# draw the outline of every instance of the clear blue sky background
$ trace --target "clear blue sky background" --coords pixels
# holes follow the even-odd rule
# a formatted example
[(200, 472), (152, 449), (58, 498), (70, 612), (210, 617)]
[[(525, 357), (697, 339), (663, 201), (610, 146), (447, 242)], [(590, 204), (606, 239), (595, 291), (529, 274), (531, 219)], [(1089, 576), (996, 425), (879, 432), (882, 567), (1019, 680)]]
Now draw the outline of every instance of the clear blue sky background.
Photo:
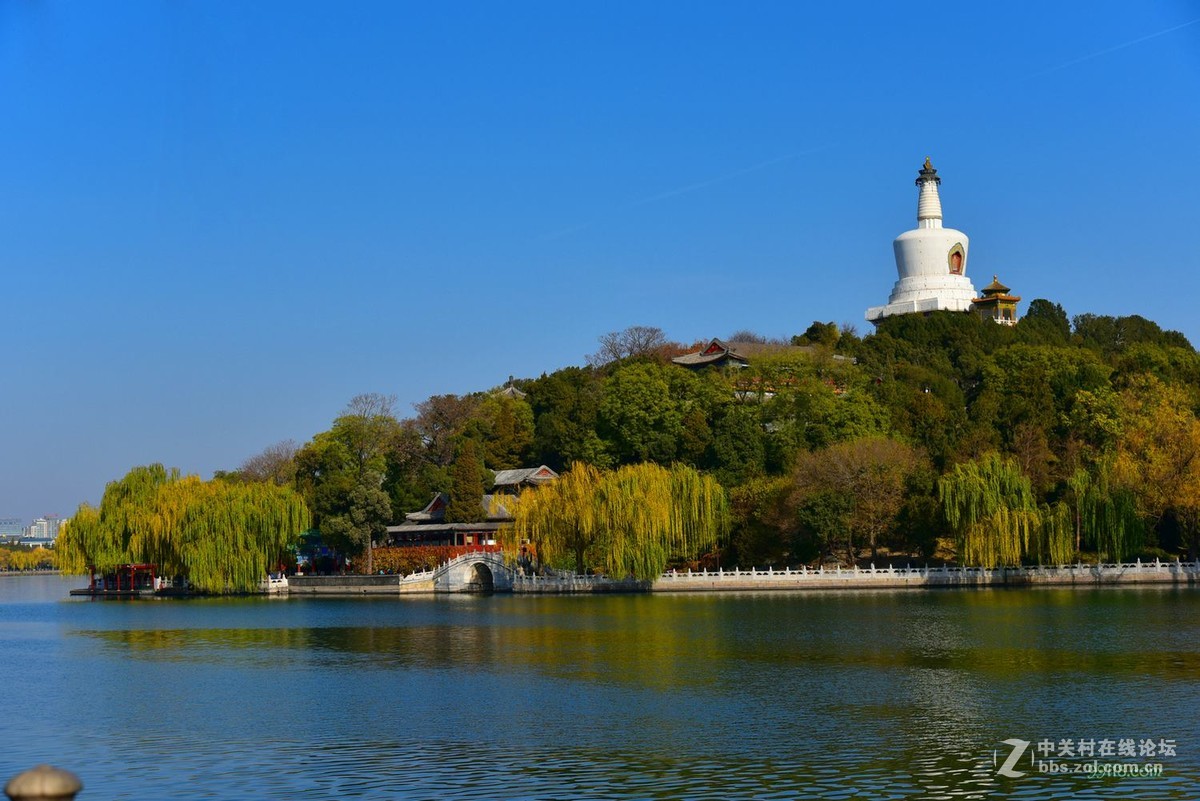
[(1060, 301), (1069, 313), (1141, 314), (1200, 342), (1196, 308), (1200, 279), (1200, 4), (1195, 2), (961, 3), (620, 3), (53, 2), (2, 0), (0, 9), (0, 272), (3, 276), (0, 516), (67, 515), (134, 465), (158, 461), (207, 477), (282, 439), (308, 440), (361, 392), (395, 393), (402, 413), (431, 394), (470, 392), (582, 362), (604, 332), (644, 323), (686, 342), (745, 329), (786, 337), (819, 320), (863, 324), (864, 309), (884, 302), (896, 277), (890, 240), (915, 224), (915, 172), (927, 154), (940, 170), (946, 222), (971, 236), (969, 274), (979, 288), (996, 272), (1018, 295)]

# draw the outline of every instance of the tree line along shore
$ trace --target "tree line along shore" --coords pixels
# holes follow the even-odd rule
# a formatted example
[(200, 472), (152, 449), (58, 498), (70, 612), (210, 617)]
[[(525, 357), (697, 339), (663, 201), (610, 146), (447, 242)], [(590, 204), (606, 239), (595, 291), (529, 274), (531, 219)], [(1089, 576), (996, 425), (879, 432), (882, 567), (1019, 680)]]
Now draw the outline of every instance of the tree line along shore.
[[(56, 561), (66, 572), (138, 561), (153, 561), (205, 588), (244, 588), (289, 558), (301, 532), (310, 531), (361, 568), (371, 563), (388, 527), (447, 492), (447, 522), (482, 520), (493, 471), (545, 464), (561, 478), (505, 501), (506, 520), (497, 537), (514, 555), (523, 545), (536, 566), (648, 578), (668, 566), (774, 567), (912, 559), (984, 566), (1197, 557), (1200, 531), (1200, 357), (1185, 337), (1138, 316), (1069, 315), (1056, 303), (1036, 299), (1015, 327), (950, 312), (888, 317), (869, 335), (819, 321), (787, 341), (743, 331), (709, 343), (675, 344), (657, 328), (635, 327), (600, 337), (600, 349), (583, 364), (466, 395), (434, 395), (401, 418), (390, 395), (358, 395), (329, 427), (302, 444), (279, 442), (207, 481), (156, 465), (138, 467), (108, 486), (99, 506), (82, 505), (60, 534)], [(731, 358), (701, 360), (706, 347)]]

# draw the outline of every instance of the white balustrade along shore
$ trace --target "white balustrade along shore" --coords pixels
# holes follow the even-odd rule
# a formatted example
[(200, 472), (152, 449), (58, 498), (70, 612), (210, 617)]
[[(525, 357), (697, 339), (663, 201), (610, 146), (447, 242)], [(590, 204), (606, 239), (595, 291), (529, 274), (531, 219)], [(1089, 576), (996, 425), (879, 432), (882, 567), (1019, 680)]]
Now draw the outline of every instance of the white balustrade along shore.
[(1200, 586), (1200, 562), (1140, 562), (1130, 563), (1059, 565), (1055, 566), (983, 568), (961, 567), (894, 567), (791, 569), (765, 569), (701, 571), (670, 571), (654, 582), (651, 592), (668, 592), (825, 589), (870, 589), (1011, 586), (1090, 586), (1124, 584), (1157, 584), (1187, 586)]
[(394, 595), (484, 591), (555, 594), (572, 593), (747, 591), (782, 590), (942, 588), (957, 587), (1068, 586), (1088, 587), (1131, 584), (1150, 584), (1200, 587), (1200, 562), (1167, 561), (998, 568), (956, 567), (853, 567), (695, 571), (671, 571), (652, 582), (555, 572), (545, 575), (524, 575), (514, 570), (496, 554), (465, 554), (434, 569), (406, 576), (390, 575), (295, 577), (288, 580), (289, 594), (356, 595)]
[(416, 572), (400, 577), (398, 590), (399, 594), (424, 594), (434, 592), (436, 584), (435, 577), (438, 572), (437, 568), (424, 571)]
[(614, 580), (602, 575), (575, 575), (571, 574), (527, 575), (518, 574), (513, 576), (512, 589), (513, 593), (529, 593), (562, 594), (566, 593), (645, 592), (652, 588), (652, 583), (633, 579)]

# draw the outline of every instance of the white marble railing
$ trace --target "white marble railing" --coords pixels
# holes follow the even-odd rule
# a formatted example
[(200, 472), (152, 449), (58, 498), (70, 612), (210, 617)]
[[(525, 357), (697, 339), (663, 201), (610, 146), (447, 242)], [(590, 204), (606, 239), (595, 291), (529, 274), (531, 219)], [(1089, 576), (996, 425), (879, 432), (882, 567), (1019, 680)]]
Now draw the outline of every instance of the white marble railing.
[[(1173, 576), (1190, 576), (1200, 580), (1200, 562), (1162, 561), (1036, 566), (1016, 566), (999, 568), (906, 566), (867, 567), (767, 568), (667, 571), (655, 584), (658, 589), (666, 589), (673, 586), (683, 589), (690, 584), (712, 588), (714, 584), (800, 586), (810, 583), (817, 586), (865, 584), (894, 585), (948, 584), (1063, 583), (1117, 581), (1136, 582), (1141, 576), (1146, 581), (1171, 581)], [(554, 572), (543, 575), (524, 575), (501, 564), (498, 559), (488, 559), (494, 568), (503, 567), (515, 586), (530, 590), (551, 591), (555, 588), (579, 591), (589, 587), (617, 587), (628, 583), (601, 575), (575, 575), (563, 572)], [(453, 566), (464, 560), (479, 560), (479, 554), (465, 554), (437, 567), (398, 578), (401, 586), (442, 579)]]
[(467, 552), (441, 563), (435, 568), (410, 574), (400, 578), (400, 584), (426, 581), (444, 574), (448, 570), (463, 562), (483, 562), (491, 568), (503, 568), (508, 569), (504, 564), (503, 555), (493, 550), (480, 550)]
[(1018, 576), (1053, 578), (1083, 577), (1098, 578), (1138, 575), (1190, 574), (1200, 576), (1200, 562), (1162, 561), (1156, 559), (1152, 562), (1112, 563), (1041, 566), (1019, 566), (992, 568), (968, 567), (875, 567), (872, 563), (869, 567), (833, 568), (759, 568), (707, 571), (669, 571), (663, 574), (660, 581), (764, 580), (777, 579), (792, 581), (802, 581), (808, 578), (826, 581), (833, 579), (878, 579), (964, 580), (999, 579)]
[(549, 584), (566, 582), (581, 583), (594, 583), (599, 584), (613, 582), (607, 576), (597, 575), (554, 574), (544, 575), (530, 574), (532, 575), (515, 574), (513, 579), (514, 583)]
[(1200, 574), (1200, 562), (1160, 561), (1145, 562), (1140, 560), (1132, 562), (1103, 562), (1097, 565), (1058, 565), (995, 567), (875, 567), (801, 567), (776, 570), (772, 567), (727, 570), (667, 571), (660, 579), (671, 581), (697, 579), (706, 582), (723, 579), (764, 579), (777, 578), (794, 580), (808, 578), (908, 578), (921, 579), (956, 578), (973, 579), (1015, 576), (1046, 577), (1113, 577), (1137, 574)]
[(427, 570), (426, 571), (416, 572), (399, 578), (401, 584), (425, 581), (433, 578), (437, 570)]

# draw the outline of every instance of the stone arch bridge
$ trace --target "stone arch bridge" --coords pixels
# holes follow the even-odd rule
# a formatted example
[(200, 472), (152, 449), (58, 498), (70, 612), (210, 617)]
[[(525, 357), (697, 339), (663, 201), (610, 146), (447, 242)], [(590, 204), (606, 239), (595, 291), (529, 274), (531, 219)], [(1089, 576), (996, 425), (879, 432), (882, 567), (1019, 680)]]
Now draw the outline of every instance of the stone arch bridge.
[(430, 588), (433, 592), (446, 593), (493, 592), (512, 592), (515, 572), (506, 564), (502, 553), (489, 551), (467, 552), (455, 558), (428, 573), (407, 578), (431, 582)]

